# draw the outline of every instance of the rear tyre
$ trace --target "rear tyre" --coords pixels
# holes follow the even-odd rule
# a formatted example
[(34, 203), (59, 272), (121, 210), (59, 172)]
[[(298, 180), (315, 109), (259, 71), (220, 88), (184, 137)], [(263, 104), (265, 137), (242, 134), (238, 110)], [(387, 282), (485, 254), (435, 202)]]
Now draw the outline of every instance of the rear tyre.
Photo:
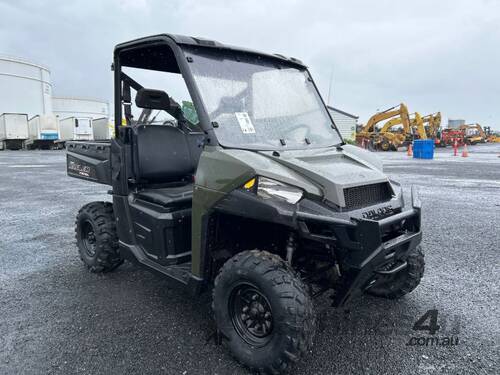
[(237, 254), (224, 264), (215, 281), (212, 306), (218, 329), (236, 359), (254, 371), (277, 374), (284, 371), (306, 353), (311, 346), (315, 330), (315, 318), (312, 301), (304, 284), (289, 265), (280, 257), (264, 251), (251, 250)]
[(116, 231), (116, 224), (112, 204), (108, 202), (92, 202), (82, 207), (79, 212), (76, 219), (76, 237), (79, 254), (81, 259), (91, 272), (95, 273), (112, 271), (122, 264), (123, 260), (119, 253), (118, 246), (118, 237)]
[(394, 275), (388, 276), (384, 276), (374, 285), (368, 289), (366, 293), (375, 296), (390, 299), (398, 299), (414, 290), (419, 285), (424, 273), (425, 266), (424, 255), (420, 246), (418, 246), (413, 250), (412, 250), (406, 260), (407, 264), (407, 267)]

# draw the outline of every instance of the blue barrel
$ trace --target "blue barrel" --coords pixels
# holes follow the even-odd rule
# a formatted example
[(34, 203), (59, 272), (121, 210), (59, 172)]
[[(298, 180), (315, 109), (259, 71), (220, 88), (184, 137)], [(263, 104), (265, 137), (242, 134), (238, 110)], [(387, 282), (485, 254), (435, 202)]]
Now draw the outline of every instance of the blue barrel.
[(413, 157), (419, 159), (433, 159), (434, 153), (434, 148), (435, 146), (434, 141), (435, 140), (432, 139), (428, 140), (415, 140), (413, 143)]

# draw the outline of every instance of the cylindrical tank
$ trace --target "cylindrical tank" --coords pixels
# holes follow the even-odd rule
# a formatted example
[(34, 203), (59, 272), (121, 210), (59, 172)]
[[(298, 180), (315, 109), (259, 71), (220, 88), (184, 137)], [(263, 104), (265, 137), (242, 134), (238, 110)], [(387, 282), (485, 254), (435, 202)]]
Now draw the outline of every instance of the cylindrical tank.
[(27, 114), (29, 118), (36, 115), (49, 114), (52, 112), (52, 89), (49, 69), (35, 63), (19, 58), (0, 56), (0, 114), (5, 113), (22, 113)]
[(463, 119), (448, 119), (448, 128), (456, 129), (460, 127), (461, 125), (465, 125), (465, 120)]
[(86, 117), (96, 119), (96, 118), (109, 117), (109, 105), (107, 101), (97, 99), (93, 99), (73, 97), (58, 97), (54, 96), (52, 99), (53, 109), (53, 113), (61, 119), (72, 117)]

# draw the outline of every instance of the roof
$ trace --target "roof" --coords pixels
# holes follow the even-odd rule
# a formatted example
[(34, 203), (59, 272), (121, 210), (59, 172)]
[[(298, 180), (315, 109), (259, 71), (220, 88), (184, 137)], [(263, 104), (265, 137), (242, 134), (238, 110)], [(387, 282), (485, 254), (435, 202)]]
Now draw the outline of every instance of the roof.
[(297, 65), (303, 68), (307, 67), (300, 60), (292, 57), (286, 57), (280, 54), (271, 54), (250, 49), (224, 44), (217, 41), (202, 38), (171, 34), (158, 34), (133, 40), (116, 45), (115, 52), (124, 49), (152, 43), (164, 41), (168, 39), (179, 45), (187, 45), (203, 47), (248, 53), (269, 57)]
[(50, 70), (49, 68), (45, 66), (29, 60), (25, 58), (21, 57), (5, 55), (6, 54), (0, 54), (0, 60), (8, 61), (32, 66), (38, 68), (48, 71), (50, 74)]
[(359, 116), (354, 115), (339, 109), (335, 108), (331, 106), (327, 106), (327, 108), (334, 111), (344, 115), (350, 117), (354, 119), (359, 119)]

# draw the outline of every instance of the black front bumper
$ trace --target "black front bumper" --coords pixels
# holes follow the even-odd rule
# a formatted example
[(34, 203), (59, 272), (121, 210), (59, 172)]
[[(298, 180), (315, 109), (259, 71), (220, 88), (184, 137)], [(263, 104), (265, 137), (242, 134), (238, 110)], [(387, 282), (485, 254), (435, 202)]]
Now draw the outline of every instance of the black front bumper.
[[(326, 216), (297, 212), (296, 216), (303, 236), (314, 239), (315, 235), (308, 230), (308, 223), (319, 222), (331, 226), (335, 236), (332, 243), (337, 250), (337, 257), (342, 269), (341, 282), (335, 289), (333, 306), (342, 306), (351, 298), (363, 292), (374, 283), (379, 275), (402, 271), (406, 265), (406, 259), (409, 253), (418, 246), (422, 239), (421, 224), (421, 204), (415, 192), (412, 188), (412, 208), (380, 220), (358, 219), (347, 220)], [(328, 241), (325, 237), (316, 239)]]

